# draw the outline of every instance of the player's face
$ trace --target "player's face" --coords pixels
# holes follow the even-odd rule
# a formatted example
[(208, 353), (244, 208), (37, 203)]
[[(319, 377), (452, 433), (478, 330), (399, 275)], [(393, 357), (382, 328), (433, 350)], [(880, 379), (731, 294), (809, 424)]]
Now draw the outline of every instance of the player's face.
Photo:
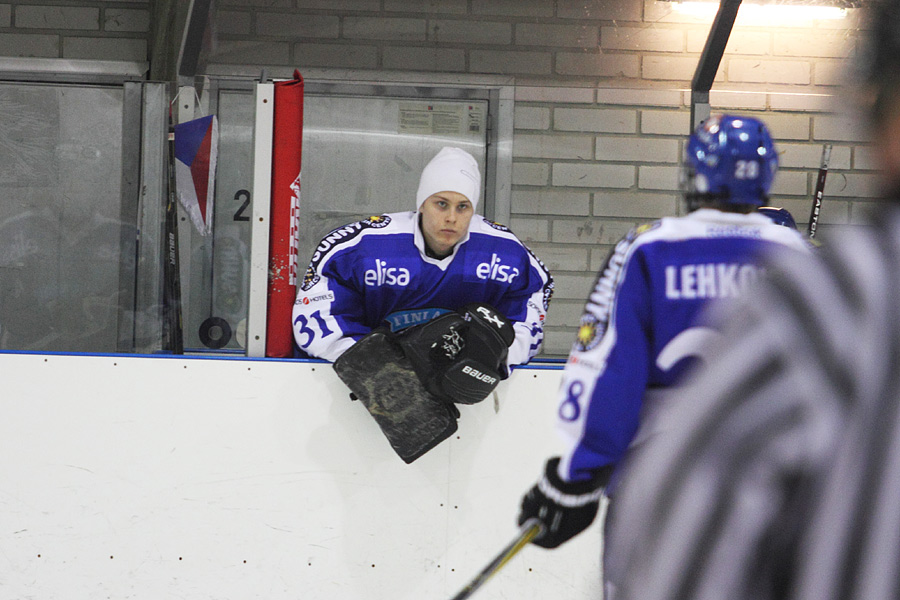
[(457, 192), (447, 191), (435, 194), (427, 198), (419, 209), (422, 215), (422, 231), (427, 245), (437, 255), (443, 257), (449, 255), (455, 245), (467, 232), (474, 210), (471, 202), (464, 195)]

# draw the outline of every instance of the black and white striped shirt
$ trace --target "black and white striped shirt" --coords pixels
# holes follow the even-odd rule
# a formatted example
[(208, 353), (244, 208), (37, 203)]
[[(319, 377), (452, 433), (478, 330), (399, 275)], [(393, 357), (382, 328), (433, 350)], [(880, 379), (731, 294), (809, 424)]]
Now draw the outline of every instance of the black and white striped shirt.
[(817, 256), (795, 255), (777, 261), (769, 279), (722, 316), (725, 335), (708, 366), (689, 381), (658, 418), (656, 429), (663, 431), (631, 456), (625, 479), (612, 504), (606, 539), (605, 576), (614, 591), (607, 600), (715, 599), (882, 600), (900, 596), (900, 207), (885, 210), (872, 228), (856, 228), (833, 237)]

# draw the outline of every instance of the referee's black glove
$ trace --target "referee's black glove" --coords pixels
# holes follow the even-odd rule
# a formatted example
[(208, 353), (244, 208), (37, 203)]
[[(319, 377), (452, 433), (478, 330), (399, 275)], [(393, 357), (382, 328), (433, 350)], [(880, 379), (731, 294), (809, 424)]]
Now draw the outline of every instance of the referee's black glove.
[(558, 476), (559, 457), (554, 457), (547, 461), (544, 475), (534, 487), (523, 497), (518, 522), (520, 526), (530, 519), (538, 519), (543, 527), (542, 533), (532, 542), (545, 548), (556, 548), (587, 528), (593, 521), (597, 514), (604, 484), (608, 481), (608, 474), (604, 471), (603, 476), (586, 481), (572, 482), (565, 482)]

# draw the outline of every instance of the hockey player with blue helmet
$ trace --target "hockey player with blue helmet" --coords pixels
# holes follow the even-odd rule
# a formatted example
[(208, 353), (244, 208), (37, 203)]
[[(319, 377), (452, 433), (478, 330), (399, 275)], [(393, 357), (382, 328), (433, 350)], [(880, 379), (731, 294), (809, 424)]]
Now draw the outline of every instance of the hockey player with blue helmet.
[(701, 358), (706, 342), (717, 333), (703, 325), (702, 313), (711, 301), (725, 301), (739, 295), (762, 274), (758, 265), (761, 254), (780, 247), (808, 251), (805, 240), (797, 231), (778, 225), (756, 209), (768, 203), (768, 195), (779, 164), (774, 142), (762, 120), (733, 114), (709, 118), (690, 137), (685, 148), (682, 182), (688, 213), (638, 226), (617, 243), (602, 269), (584, 310), (577, 336), (562, 376), (557, 416), (565, 442), (565, 452), (548, 460), (542, 478), (523, 498), (518, 523), (538, 518), (544, 530), (533, 542), (547, 548), (556, 547), (585, 529), (594, 519), (603, 493), (611, 496), (628, 448), (651, 435), (652, 414), (665, 402), (666, 390), (679, 382), (693, 362)]
[(703, 205), (714, 205), (718, 203), (731, 212), (747, 212), (765, 204), (768, 199), (768, 193), (778, 169), (778, 159), (773, 140), (764, 124), (759, 119), (730, 115), (710, 118), (697, 129), (688, 141), (686, 149), (685, 173), (686, 197), (689, 211)]
[(293, 331), (298, 346), (309, 355), (333, 361), (336, 372), (370, 411), (399, 455), (409, 463), (456, 430), (457, 405), (482, 401), (516, 365), (527, 363), (541, 348), (545, 316), (553, 288), (552, 277), (538, 258), (506, 227), (476, 214), (482, 182), (477, 162), (466, 150), (446, 146), (423, 168), (416, 197), (416, 211), (382, 214), (334, 230), (321, 241), (312, 257), (293, 309)]

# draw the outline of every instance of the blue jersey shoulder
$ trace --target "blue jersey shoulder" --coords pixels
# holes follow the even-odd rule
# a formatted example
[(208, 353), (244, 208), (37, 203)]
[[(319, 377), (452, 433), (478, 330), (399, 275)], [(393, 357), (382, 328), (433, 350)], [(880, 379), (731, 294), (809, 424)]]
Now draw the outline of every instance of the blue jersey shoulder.
[(305, 274), (301, 289), (308, 290), (318, 282), (320, 278), (318, 273), (320, 265), (324, 258), (343, 248), (347, 247), (363, 233), (370, 230), (380, 230), (390, 225), (392, 221), (391, 215), (383, 214), (369, 217), (365, 219), (336, 228), (327, 234), (316, 247)]

